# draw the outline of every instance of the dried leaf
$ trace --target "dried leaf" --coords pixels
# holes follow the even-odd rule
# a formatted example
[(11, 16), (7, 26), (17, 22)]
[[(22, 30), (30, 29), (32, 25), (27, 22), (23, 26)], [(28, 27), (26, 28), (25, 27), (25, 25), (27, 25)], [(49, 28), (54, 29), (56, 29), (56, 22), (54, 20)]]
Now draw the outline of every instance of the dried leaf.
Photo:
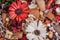
[(36, 0), (37, 3), (41, 11), (44, 11), (46, 9), (45, 6), (45, 1), (43, 0)]
[(50, 10), (47, 15), (46, 13), (46, 17), (53, 21), (57, 21), (56, 20), (54, 15)]
[(44, 18), (43, 13), (44, 12), (40, 11), (39, 19), (44, 22)]
[(37, 18), (35, 19), (39, 18), (39, 10), (37, 9), (30, 9), (30, 13), (31, 13)]
[(4, 38), (0, 38), (0, 40), (4, 40)]
[(58, 33), (59, 35), (60, 33), (60, 25), (56, 25), (52, 27), (54, 27), (54, 28)]
[(5, 20), (7, 15), (4, 13), (2, 13), (2, 20), (4, 24), (6, 20)]
[(13, 37), (16, 38), (17, 38), (21, 39), (23, 36), (23, 32), (19, 32), (15, 33)]

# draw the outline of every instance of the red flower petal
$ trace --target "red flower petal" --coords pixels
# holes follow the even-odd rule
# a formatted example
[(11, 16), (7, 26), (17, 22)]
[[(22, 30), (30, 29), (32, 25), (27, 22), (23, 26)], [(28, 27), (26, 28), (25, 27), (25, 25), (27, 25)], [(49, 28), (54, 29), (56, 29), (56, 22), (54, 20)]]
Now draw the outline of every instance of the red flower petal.
[(12, 7), (15, 9), (17, 9), (17, 5), (16, 2), (14, 2), (11, 4), (11, 8)]
[[(23, 10), (23, 13), (19, 15), (17, 15), (17, 14), (9, 12), (9, 14), (13, 20), (15, 17), (17, 21), (20, 21), (25, 20), (28, 15), (28, 10), (27, 3), (25, 2), (22, 3), (22, 5), (20, 0), (17, 0), (17, 2), (13, 2), (11, 5), (12, 9), (11, 8), (8, 10), (12, 10), (14, 12), (16, 11), (14, 10), (19, 9)], [(14, 8), (15, 9), (13, 9), (13, 8)]]
[(26, 2), (23, 2), (21, 6), (22, 8), (23, 9), (27, 7), (27, 6)]
[(16, 28), (14, 27), (12, 27), (13, 32), (16, 32)]
[(17, 15), (16, 18), (17, 22), (19, 19)]
[(21, 8), (21, 4), (20, 1), (17, 1), (17, 7), (20, 8)]
[(26, 18), (28, 14), (26, 13), (24, 13), (24, 17)]
[(24, 8), (23, 7), (23, 11), (27, 11), (28, 9), (28, 7)]
[(11, 28), (14, 30), (17, 28), (13, 27)]
[(23, 13), (27, 13), (28, 14), (29, 13), (28, 9), (27, 11), (23, 11)]
[(15, 11), (15, 9), (11, 7), (10, 6), (9, 10), (14, 11)]
[(13, 30), (14, 34), (17, 30)]
[(16, 27), (20, 29), (22, 27), (20, 26)]
[(25, 17), (23, 12), (21, 15), (20, 13), (20, 17), (23, 19)]
[(25, 34), (21, 40), (27, 40), (27, 38)]
[(20, 15), (21, 18), (25, 20), (27, 16), (27, 15), (28, 14), (24, 13)]
[(9, 12), (11, 18), (14, 19), (17, 15), (16, 16), (15, 12), (11, 12), (13, 11)]
[(19, 15), (19, 21), (23, 20), (22, 19)]

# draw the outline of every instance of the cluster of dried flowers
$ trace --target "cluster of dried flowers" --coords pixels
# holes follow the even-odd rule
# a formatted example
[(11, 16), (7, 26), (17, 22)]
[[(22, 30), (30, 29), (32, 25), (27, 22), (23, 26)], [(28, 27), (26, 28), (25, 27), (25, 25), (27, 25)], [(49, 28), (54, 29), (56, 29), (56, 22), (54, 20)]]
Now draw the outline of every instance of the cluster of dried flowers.
[[(60, 29), (59, 31), (60, 27), (60, 0), (16, 0), (14, 1), (9, 3), (9, 5), (4, 4), (6, 3), (1, 3), (0, 6), (0, 40), (59, 40)], [(3, 0), (5, 2), (8, 0)]]

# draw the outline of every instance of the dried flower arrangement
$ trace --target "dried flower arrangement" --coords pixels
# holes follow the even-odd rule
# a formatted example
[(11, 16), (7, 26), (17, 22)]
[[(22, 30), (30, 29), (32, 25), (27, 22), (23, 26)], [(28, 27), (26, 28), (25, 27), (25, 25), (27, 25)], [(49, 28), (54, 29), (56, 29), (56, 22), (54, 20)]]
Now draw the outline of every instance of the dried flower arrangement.
[(60, 32), (60, 0), (0, 0), (0, 40), (60, 40), (59, 36)]

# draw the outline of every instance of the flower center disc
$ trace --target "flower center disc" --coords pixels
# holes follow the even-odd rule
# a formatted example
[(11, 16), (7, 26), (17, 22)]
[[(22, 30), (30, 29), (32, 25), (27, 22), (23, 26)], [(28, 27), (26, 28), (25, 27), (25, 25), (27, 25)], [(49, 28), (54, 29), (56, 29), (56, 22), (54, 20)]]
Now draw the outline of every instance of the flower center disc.
[(22, 10), (18, 9), (14, 11), (16, 12), (15, 13), (18, 15), (22, 13)]
[(40, 35), (40, 31), (39, 30), (35, 30), (34, 33), (36, 35)]

